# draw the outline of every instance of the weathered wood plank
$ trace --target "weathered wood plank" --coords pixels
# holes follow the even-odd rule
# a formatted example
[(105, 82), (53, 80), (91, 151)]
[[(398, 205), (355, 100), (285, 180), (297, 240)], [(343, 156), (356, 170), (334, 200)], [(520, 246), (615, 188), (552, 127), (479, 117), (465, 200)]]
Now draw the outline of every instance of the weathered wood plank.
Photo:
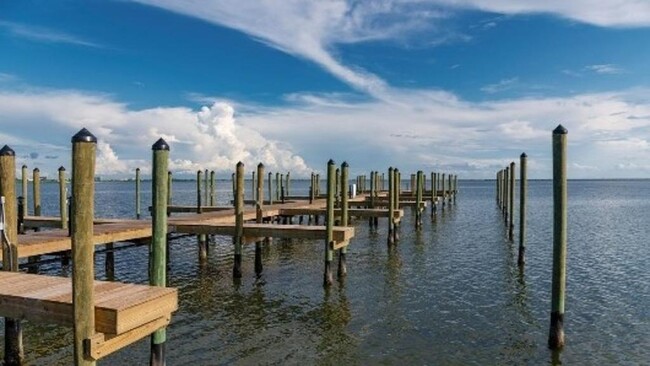
[[(268, 237), (291, 238), (314, 239), (324, 239), (326, 232), (325, 226), (285, 225), (262, 224), (252, 223), (245, 223), (243, 228), (245, 237)], [(179, 233), (200, 234), (235, 235), (235, 224), (209, 223), (197, 222), (199, 223), (186, 223), (174, 225), (174, 230)], [(334, 242), (340, 242), (349, 241), (354, 235), (354, 227), (344, 227), (334, 226)]]

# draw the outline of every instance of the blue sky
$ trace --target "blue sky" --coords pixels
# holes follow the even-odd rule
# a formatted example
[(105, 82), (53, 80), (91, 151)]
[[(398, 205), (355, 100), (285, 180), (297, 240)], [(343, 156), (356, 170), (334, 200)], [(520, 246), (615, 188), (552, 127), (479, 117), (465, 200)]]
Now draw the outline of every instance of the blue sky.
[(650, 177), (650, 71), (650, 3), (629, 0), (591, 1), (438, 0), (328, 1), (193, 1), (171, 0), (114, 1), (5, 1), (0, 4), (0, 143), (13, 146), (22, 162), (52, 175), (59, 165), (69, 165), (69, 137), (85, 125), (99, 137), (98, 173), (107, 176), (128, 176), (138, 166), (148, 171), (151, 144), (162, 135), (172, 144), (172, 169), (183, 174), (206, 168), (226, 173), (240, 160), (251, 166), (261, 160), (272, 170), (292, 170), (296, 176), (323, 169), (329, 158), (349, 161), (354, 174), (398, 165), (402, 170), (453, 171), (466, 178), (488, 178), (524, 151), (528, 152), (532, 178), (550, 178), (550, 132), (560, 122), (569, 129), (571, 178), (624, 177)]

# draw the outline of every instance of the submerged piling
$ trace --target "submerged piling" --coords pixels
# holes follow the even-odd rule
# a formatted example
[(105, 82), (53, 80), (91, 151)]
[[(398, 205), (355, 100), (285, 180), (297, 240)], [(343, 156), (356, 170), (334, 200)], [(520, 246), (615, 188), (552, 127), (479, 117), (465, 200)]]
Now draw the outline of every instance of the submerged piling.
[(549, 348), (554, 349), (562, 348), (565, 342), (564, 335), (564, 319), (566, 276), (567, 234), (567, 173), (566, 169), (567, 161), (567, 138), (568, 130), (559, 124), (552, 134), (553, 156), (553, 196), (554, 206), (553, 239), (553, 261), (552, 284), (551, 315), (550, 328), (548, 344)]
[(328, 162), (327, 171), (327, 185), (326, 224), (325, 257), (324, 279), (323, 283), (325, 287), (329, 287), (333, 283), (333, 279), (331, 267), (331, 263), (333, 259), (334, 244), (333, 239), (334, 204), (335, 188), (335, 165), (334, 161), (330, 159)]
[(520, 193), (519, 226), (519, 239), (518, 262), (519, 267), (525, 265), (525, 248), (526, 226), (526, 209), (527, 187), (527, 155), (523, 152), (520, 157)]
[(241, 268), (242, 258), (243, 230), (243, 219), (244, 197), (244, 165), (242, 162), (238, 162), (236, 168), (236, 177), (235, 202), (235, 220), (234, 255), (233, 278), (241, 278), (242, 276)]
[[(17, 213), (18, 209), (17, 205), (16, 190), (15, 153), (9, 146), (5, 145), (0, 151), (0, 196), (4, 196), (5, 224), (3, 229), (7, 240), (10, 242), (2, 246), (3, 256), (3, 271), (18, 271), (17, 245), (18, 233)], [(4, 365), (23, 365), (24, 359), (22, 328), (20, 319), (5, 318), (4, 333), (4, 348)], [(1, 242), (6, 238), (0, 238)]]
[(420, 230), (422, 226), (422, 211), (421, 209), (423, 193), (423, 172), (418, 170), (416, 177), (416, 207), (415, 211), (416, 213), (415, 222), (415, 226), (416, 230)]
[[(150, 285), (155, 286), (166, 287), (166, 266), (167, 260), (166, 256), (167, 226), (167, 212), (168, 182), (166, 178), (169, 158), (169, 145), (161, 138), (152, 146), (153, 156), (152, 183), (152, 236), (150, 250)], [(166, 329), (159, 329), (152, 334), (151, 339), (150, 366), (165, 366), (165, 353)]]
[(84, 343), (95, 335), (94, 269), (94, 246), (93, 242), (94, 200), (94, 184), (95, 161), (97, 138), (84, 128), (72, 137), (72, 204), (74, 213), (71, 217), (72, 237), (72, 276), (74, 327), (74, 355), (75, 365), (95, 365), (95, 361), (87, 356), (84, 350)]

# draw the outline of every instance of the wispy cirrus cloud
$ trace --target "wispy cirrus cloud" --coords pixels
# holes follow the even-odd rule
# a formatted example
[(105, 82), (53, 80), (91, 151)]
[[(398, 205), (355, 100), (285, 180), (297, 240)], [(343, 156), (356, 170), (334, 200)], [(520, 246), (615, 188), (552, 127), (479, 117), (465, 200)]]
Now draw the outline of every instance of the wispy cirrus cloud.
[(509, 90), (517, 86), (519, 82), (519, 77), (512, 77), (514, 78), (503, 79), (496, 83), (490, 84), (483, 86), (480, 90), (486, 93), (493, 94)]
[(104, 46), (99, 44), (82, 38), (78, 36), (63, 32), (48, 28), (7, 21), (0, 21), (0, 28), (3, 28), (14, 36), (36, 42), (47, 43), (55, 43), (68, 44), (87, 47), (98, 48), (104, 48)]
[(621, 74), (625, 71), (620, 67), (616, 65), (612, 64), (593, 64), (595, 65), (591, 65), (585, 66), (585, 69), (594, 72), (598, 74), (609, 75)]

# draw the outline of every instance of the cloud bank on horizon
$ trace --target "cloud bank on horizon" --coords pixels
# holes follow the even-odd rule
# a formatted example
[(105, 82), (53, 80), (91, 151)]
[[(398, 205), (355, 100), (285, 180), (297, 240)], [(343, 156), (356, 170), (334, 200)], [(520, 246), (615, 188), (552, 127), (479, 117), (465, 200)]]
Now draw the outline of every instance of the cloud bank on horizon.
[[(198, 110), (186, 107), (133, 108), (114, 96), (80, 89), (4, 88), (0, 77), (0, 117), (4, 122), (0, 140), (40, 152), (35, 160), (26, 150), (21, 158), (34, 164), (50, 164), (48, 157), (70, 155), (61, 141), (68, 141), (70, 132), (84, 125), (99, 137), (98, 173), (108, 175), (127, 175), (137, 166), (149, 166), (144, 149), (162, 135), (172, 145), (173, 169), (187, 173), (206, 168), (229, 172), (239, 159), (251, 166), (262, 160), (272, 170), (290, 170), (299, 177), (321, 167), (328, 158), (351, 161), (353, 167), (384, 170), (389, 164), (411, 169), (451, 170), (465, 177), (491, 178), (494, 172), (526, 149), (530, 158), (531, 177), (550, 176), (550, 131), (560, 122), (569, 129), (573, 177), (649, 176), (650, 165), (650, 89), (640, 86), (608, 91), (577, 93), (567, 96), (524, 95), (505, 98), (498, 93), (520, 87), (523, 81), (515, 75), (479, 88), (494, 100), (470, 101), (443, 89), (392, 86), (385, 78), (339, 57), (338, 47), (380, 42), (408, 43), (415, 38), (431, 46), (464, 41), (466, 36), (444, 26), (459, 11), (478, 11), (505, 15), (544, 14), (599, 27), (622, 29), (650, 27), (650, 3), (632, 0), (601, 1), (596, 7), (589, 1), (440, 0), (334, 1), (231, 1), (135, 0), (141, 3), (242, 32), (265, 45), (315, 64), (352, 88), (351, 93), (300, 92), (285, 96), (285, 104), (270, 106), (250, 101), (232, 101), (220, 97)], [(567, 70), (557, 71), (579, 78), (588, 72), (606, 77), (626, 73), (622, 66), (597, 60), (577, 71)], [(0, 23), (6, 26), (38, 39), (34, 32), (11, 22)], [(68, 34), (55, 42), (83, 39)], [(36, 132), (25, 137), (23, 128), (32, 126)], [(7, 80), (17, 78), (3, 72)], [(97, 44), (84, 39), (85, 46)]]

